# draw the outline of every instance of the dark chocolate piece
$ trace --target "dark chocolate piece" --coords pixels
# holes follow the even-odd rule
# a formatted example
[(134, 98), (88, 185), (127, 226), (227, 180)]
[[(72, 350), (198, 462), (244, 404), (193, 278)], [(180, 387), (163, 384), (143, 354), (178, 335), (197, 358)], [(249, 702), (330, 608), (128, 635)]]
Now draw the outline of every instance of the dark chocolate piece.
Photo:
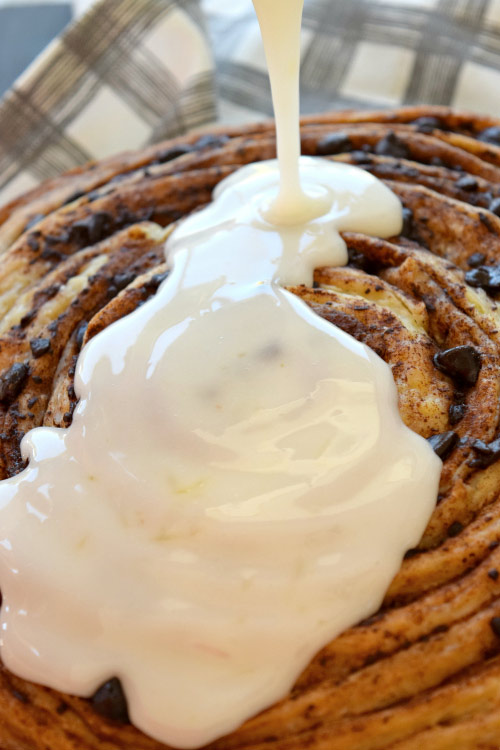
[(473, 346), (467, 345), (462, 345), (439, 352), (434, 355), (433, 362), (436, 368), (443, 372), (452, 378), (469, 386), (476, 384), (481, 367), (481, 358), (479, 352)]
[(375, 153), (378, 155), (392, 156), (396, 158), (411, 158), (411, 153), (406, 143), (397, 136), (394, 132), (390, 131), (386, 136), (379, 140), (375, 147)]
[(131, 283), (132, 283), (135, 278), (135, 274), (128, 272), (116, 274), (113, 278), (113, 284), (119, 292), (120, 291)]
[(35, 338), (30, 341), (30, 347), (34, 358), (38, 358), (50, 351), (51, 342), (49, 338)]
[(45, 218), (45, 214), (38, 214), (34, 215), (28, 222), (25, 227), (25, 231), (29, 230), (30, 229), (34, 226), (40, 221)]
[(500, 617), (496, 616), (498, 617), (493, 617), (490, 621), (490, 626), (493, 632), (496, 636), (500, 638)]
[(15, 399), (22, 389), (25, 382), (29, 374), (29, 366), (25, 363), (14, 363), (0, 378), (0, 401), (5, 402), (10, 402)]
[(219, 135), (209, 134), (205, 134), (200, 137), (194, 144), (194, 148), (197, 150), (205, 148), (216, 148), (222, 146), (230, 140), (229, 136), (223, 134)]
[(447, 432), (436, 434), (428, 438), (429, 443), (438, 457), (444, 461), (456, 445), (459, 439), (457, 434), (453, 431), (447, 431)]
[(465, 282), (471, 286), (484, 288), (486, 290), (494, 292), (500, 289), (500, 266), (492, 266), (480, 265), (465, 273)]
[(411, 239), (413, 236), (413, 213), (411, 209), (403, 207), (402, 211), (403, 221), (403, 226), (401, 232), (401, 236)]
[(449, 537), (455, 537), (459, 535), (463, 530), (463, 524), (457, 521), (454, 521), (448, 528), (447, 532)]
[(467, 258), (467, 263), (471, 268), (475, 268), (483, 264), (486, 258), (484, 254), (480, 252), (475, 252)]
[(352, 142), (348, 136), (343, 132), (334, 132), (326, 136), (318, 142), (316, 149), (316, 153), (321, 156), (334, 155), (351, 151), (352, 149)]
[(115, 677), (100, 686), (91, 699), (92, 706), (99, 715), (117, 722), (124, 723), (129, 723), (129, 719), (127, 703), (120, 680)]
[(77, 191), (68, 196), (68, 197), (64, 202), (62, 205), (64, 206), (74, 202), (75, 201), (82, 197), (86, 194), (84, 191)]
[(448, 412), (450, 424), (454, 425), (461, 421), (465, 414), (467, 408), (465, 403), (459, 403), (450, 405)]
[(500, 198), (498, 197), (493, 199), (490, 203), (488, 207), (489, 211), (500, 217)]
[(76, 344), (80, 347), (82, 346), (84, 338), (88, 325), (87, 321), (83, 321), (78, 327), (76, 334)]
[(433, 130), (442, 128), (442, 124), (439, 118), (432, 116), (423, 116), (418, 118), (410, 123), (415, 126), (418, 132), (426, 134), (432, 133)]
[(481, 440), (477, 439), (472, 442), (471, 446), (476, 453), (476, 456), (467, 463), (472, 468), (477, 468), (481, 469), (489, 466), (500, 459), (500, 437), (488, 444)]
[(193, 149), (190, 145), (184, 144), (179, 144), (159, 152), (156, 157), (156, 159), (151, 163), (156, 164), (162, 164), (168, 162), (181, 156), (192, 151)]
[(478, 183), (476, 179), (470, 175), (465, 175), (461, 177), (456, 181), (455, 186), (460, 189), (466, 192), (471, 192), (477, 190), (478, 186)]
[(113, 227), (115, 223), (114, 217), (109, 212), (99, 211), (91, 215), (74, 223), (70, 229), (70, 239), (82, 246), (91, 245), (95, 244), (106, 237)]
[(480, 141), (488, 143), (495, 145), (500, 146), (500, 127), (496, 126), (492, 126), (485, 129), (479, 133), (477, 137)]

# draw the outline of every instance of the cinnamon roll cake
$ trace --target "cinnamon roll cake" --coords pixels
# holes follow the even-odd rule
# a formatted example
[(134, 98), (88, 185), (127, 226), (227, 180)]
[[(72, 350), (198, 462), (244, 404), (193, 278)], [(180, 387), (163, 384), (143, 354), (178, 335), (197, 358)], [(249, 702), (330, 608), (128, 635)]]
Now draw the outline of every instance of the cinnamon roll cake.
[[(245, 723), (239, 730), (211, 745), (212, 750), (344, 750), (491, 749), (500, 747), (500, 329), (500, 121), (441, 108), (408, 108), (395, 111), (329, 114), (302, 120), (302, 153), (355, 165), (374, 174), (394, 191), (405, 207), (402, 235), (386, 240), (345, 232), (349, 252), (348, 266), (316, 269), (314, 286), (292, 288), (317, 314), (375, 350), (392, 368), (403, 422), (429, 441), (444, 463), (435, 509), (418, 547), (409, 550), (379, 612), (344, 633), (318, 653), (285, 699)], [(149, 299), (166, 275), (163, 245), (173, 223), (210, 201), (214, 185), (242, 165), (276, 156), (272, 122), (185, 138), (84, 166), (46, 183), (0, 209), (0, 479), (12, 476), (23, 468), (19, 441), (28, 430), (40, 425), (68, 427), (77, 401), (72, 383), (78, 354), (87, 341)], [(161, 750), (162, 745), (140, 733), (128, 722), (126, 698), (115, 674), (86, 701), (26, 682), (0, 669), (0, 747), (4, 750)]]

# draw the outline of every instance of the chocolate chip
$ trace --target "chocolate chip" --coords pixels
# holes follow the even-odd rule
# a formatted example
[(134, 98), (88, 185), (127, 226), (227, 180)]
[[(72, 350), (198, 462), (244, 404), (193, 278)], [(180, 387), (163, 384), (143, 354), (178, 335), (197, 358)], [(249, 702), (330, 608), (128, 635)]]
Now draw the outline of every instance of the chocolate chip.
[(343, 132), (334, 132), (326, 136), (318, 142), (316, 149), (316, 153), (321, 156), (332, 155), (348, 152), (352, 150), (352, 142), (348, 136)]
[(413, 213), (411, 209), (403, 207), (402, 211), (403, 221), (403, 226), (401, 232), (401, 236), (408, 238), (412, 238), (413, 234)]
[(465, 273), (465, 282), (471, 286), (480, 287), (492, 292), (500, 289), (500, 266), (491, 266), (481, 265)]
[(489, 205), (488, 210), (494, 214), (500, 217), (500, 197), (496, 197), (498, 198), (493, 199)]
[(35, 338), (30, 341), (30, 347), (34, 358), (38, 358), (50, 351), (51, 342), (49, 338)]
[(129, 718), (126, 698), (120, 681), (116, 678), (112, 678), (101, 686), (96, 692), (91, 699), (92, 706), (98, 714), (108, 719), (122, 723), (129, 723)]
[(396, 158), (410, 158), (411, 153), (406, 143), (397, 136), (394, 132), (390, 131), (386, 136), (379, 140), (375, 147), (375, 153), (378, 155), (392, 156)]
[(61, 287), (60, 284), (53, 284), (43, 289), (42, 293), (46, 299), (50, 299), (54, 297), (59, 291)]
[(426, 310), (431, 313), (435, 312), (436, 308), (435, 300), (430, 296), (428, 295), (423, 294), (422, 296), (422, 300), (424, 303)]
[(12, 696), (22, 703), (25, 704), (29, 704), (30, 702), (28, 697), (25, 693), (20, 691), (16, 689), (12, 689), (11, 694), (12, 692)]
[(494, 581), (498, 580), (499, 576), (499, 573), (497, 569), (495, 568), (491, 569), (490, 569), (487, 574), (490, 579)]
[(33, 375), (32, 379), (35, 384), (41, 384), (43, 381), (41, 377), (37, 375)]
[(113, 278), (113, 283), (117, 290), (121, 290), (130, 284), (135, 278), (135, 274), (128, 272), (122, 273), (116, 274)]
[(459, 535), (463, 530), (463, 524), (457, 521), (454, 521), (448, 528), (447, 533), (449, 537), (455, 537)]
[(0, 378), (0, 401), (5, 402), (9, 402), (16, 398), (22, 389), (25, 382), (29, 374), (29, 366), (25, 363), (14, 363)]
[(41, 254), (41, 258), (45, 260), (53, 261), (57, 262), (61, 260), (64, 256), (64, 254), (50, 247), (45, 247)]
[(57, 244), (64, 243), (68, 241), (68, 233), (64, 233), (61, 235), (54, 235), (48, 234), (44, 235), (44, 240), (47, 244), (52, 245)]
[(70, 239), (82, 246), (95, 244), (104, 238), (109, 232), (114, 224), (114, 218), (109, 212), (99, 211), (84, 218), (78, 221), (73, 224), (70, 229)]
[(429, 443), (438, 457), (439, 457), (444, 461), (456, 445), (459, 439), (457, 434), (453, 431), (447, 431), (447, 432), (436, 434), (428, 438)]
[(72, 203), (85, 195), (85, 191), (77, 191), (73, 193), (63, 202), (65, 203), (61, 204), (64, 206), (69, 204)]
[(492, 126), (485, 129), (478, 134), (477, 139), (483, 142), (489, 143), (495, 145), (500, 146), (500, 127), (496, 126)]
[(496, 616), (498, 617), (493, 617), (490, 621), (490, 626), (493, 632), (496, 636), (500, 638), (500, 617)]
[(448, 411), (450, 425), (454, 425), (461, 421), (465, 414), (467, 409), (466, 404), (462, 403), (457, 404), (451, 404)]
[(416, 548), (410, 548), (405, 552), (404, 557), (405, 560), (410, 559), (420, 554), (420, 550)]
[(471, 192), (477, 190), (478, 186), (478, 182), (475, 178), (469, 175), (465, 175), (458, 179), (455, 184), (456, 187), (466, 192)]
[(32, 233), (28, 235), (27, 240), (26, 240), (29, 247), (33, 252), (37, 252), (38, 251), (40, 246), (39, 243), (39, 233), (35, 234), (36, 233)]
[(489, 232), (493, 234), (498, 236), (497, 228), (495, 227), (493, 223), (489, 217), (486, 213), (481, 212), (479, 215), (479, 218), (482, 224), (486, 227)]
[(83, 321), (78, 327), (75, 338), (77, 346), (81, 347), (83, 343), (84, 338), (88, 325), (87, 321)]
[(468, 467), (481, 469), (489, 466), (500, 459), (500, 439), (487, 443), (481, 440), (477, 439), (470, 444), (476, 453), (476, 456), (468, 462)]
[(219, 147), (223, 145), (229, 141), (229, 137), (226, 135), (221, 135), (205, 134), (200, 137), (194, 144), (195, 149), (211, 148), (215, 148)]
[(372, 163), (372, 157), (370, 153), (367, 153), (361, 150), (356, 150), (351, 152), (351, 157), (354, 162), (359, 165), (368, 165)]
[(415, 126), (418, 132), (430, 134), (433, 130), (442, 128), (442, 124), (439, 118), (431, 116), (423, 116), (418, 118), (410, 123)]
[(35, 311), (31, 309), (31, 311), (22, 317), (19, 324), (20, 328), (26, 328), (33, 319), (35, 315)]
[(138, 170), (133, 169), (128, 171), (123, 172), (116, 175), (111, 178), (108, 184), (113, 184), (122, 182), (130, 178), (131, 175), (135, 174), (139, 174)]
[(467, 258), (467, 263), (471, 268), (475, 268), (483, 264), (486, 257), (482, 252), (476, 252), (472, 254)]
[(28, 401), (28, 407), (31, 408), (35, 405), (38, 400), (38, 396), (33, 396), (35, 397), (31, 397)]
[(374, 273), (374, 266), (373, 262), (369, 259), (362, 253), (352, 248), (348, 247), (348, 266), (367, 272), (365, 273)]
[(154, 275), (145, 283), (143, 288), (147, 291), (150, 292), (156, 291), (162, 282), (166, 279), (168, 275), (168, 271), (163, 273)]
[(25, 227), (25, 231), (29, 230), (30, 229), (34, 226), (40, 221), (45, 218), (45, 214), (36, 214), (29, 220)]
[(168, 162), (181, 156), (192, 151), (193, 150), (191, 146), (186, 144), (179, 144), (159, 152), (156, 157), (152, 163), (155, 164), (162, 164)]
[(450, 377), (470, 386), (476, 383), (481, 367), (481, 358), (479, 352), (473, 347), (469, 345), (462, 345), (439, 352), (434, 355), (433, 360), (435, 367)]

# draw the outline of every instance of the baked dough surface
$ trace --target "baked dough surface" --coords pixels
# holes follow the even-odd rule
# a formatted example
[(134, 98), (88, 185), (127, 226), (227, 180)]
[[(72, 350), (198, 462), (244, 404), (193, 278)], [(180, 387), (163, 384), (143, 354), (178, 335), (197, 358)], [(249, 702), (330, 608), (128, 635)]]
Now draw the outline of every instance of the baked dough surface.
[[(500, 446), (500, 315), (496, 300), (500, 287), (500, 122), (439, 108), (418, 108), (382, 112), (338, 113), (304, 119), (302, 129), (303, 151), (358, 165), (386, 181), (406, 207), (404, 235), (384, 241), (357, 234), (344, 234), (351, 255), (348, 267), (317, 269), (314, 288), (292, 288), (320, 315), (373, 348), (393, 369), (403, 421), (418, 433), (433, 440), (445, 458), (438, 502), (418, 549), (410, 551), (391, 586), (381, 611), (325, 646), (301, 676), (289, 696), (211, 746), (214, 750), (421, 750), (497, 749), (500, 745)], [(19, 443), (24, 433), (38, 425), (68, 426), (75, 404), (73, 378), (76, 359), (84, 342), (152, 296), (164, 277), (163, 242), (173, 222), (209, 201), (214, 185), (240, 165), (276, 155), (272, 123), (172, 141), (83, 167), (39, 187), (0, 210), (0, 478), (22, 470)], [(0, 671), (0, 747), (4, 750), (159, 750), (163, 747), (128, 725), (100, 716), (92, 703), (21, 681), (2, 667)]]

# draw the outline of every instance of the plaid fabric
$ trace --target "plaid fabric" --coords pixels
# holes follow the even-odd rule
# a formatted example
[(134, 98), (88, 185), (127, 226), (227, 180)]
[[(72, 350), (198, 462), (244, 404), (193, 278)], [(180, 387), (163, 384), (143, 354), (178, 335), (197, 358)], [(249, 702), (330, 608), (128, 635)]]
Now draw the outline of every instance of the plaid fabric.
[[(202, 15), (207, 18), (217, 67), (219, 121), (234, 123), (271, 116), (271, 98), (260, 35), (251, 0), (201, 0), (201, 10), (198, 0), (100, 0), (93, 5), (91, 0), (0, 0), (0, 91), (52, 34), (56, 34), (70, 14), (92, 9), (58, 38), (0, 102), (0, 202), (33, 186), (37, 182), (83, 162), (175, 135), (216, 119), (212, 63)], [(303, 113), (350, 107), (376, 107), (418, 103), (445, 104), (500, 116), (500, 0), (305, 0), (302, 46), (301, 96)]]
[[(305, 0), (302, 36), (301, 109), (305, 113), (334, 109), (389, 106), (420, 103), (445, 104), (500, 116), (500, 0)], [(209, 19), (217, 64), (221, 119), (231, 122), (272, 115), (271, 99), (257, 23), (253, 15), (250, 0), (232, 0), (231, 4), (216, 0), (205, 0), (204, 6)]]
[(0, 103), (0, 200), (5, 200), (47, 178), (89, 160), (177, 135), (215, 119), (212, 61), (197, 0), (100, 0), (79, 21), (68, 28), (17, 82)]

